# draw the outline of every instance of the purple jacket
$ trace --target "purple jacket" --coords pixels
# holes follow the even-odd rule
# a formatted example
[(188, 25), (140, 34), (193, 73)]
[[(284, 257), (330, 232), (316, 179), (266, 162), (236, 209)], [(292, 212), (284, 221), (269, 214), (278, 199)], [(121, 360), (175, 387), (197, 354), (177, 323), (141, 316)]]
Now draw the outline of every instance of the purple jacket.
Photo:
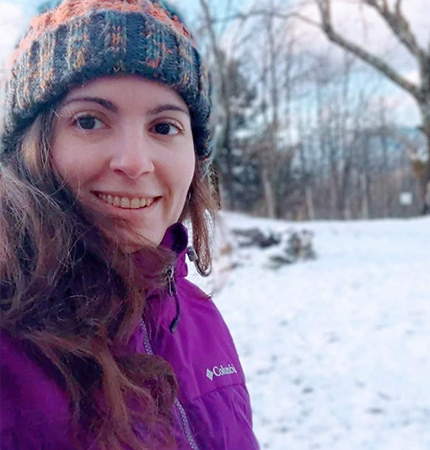
[[(146, 317), (137, 326), (129, 342), (127, 351), (141, 353), (153, 353), (167, 360), (173, 368), (178, 380), (179, 394), (174, 406), (175, 432), (178, 449), (236, 450), (251, 450), (260, 448), (252, 431), (251, 407), (243, 373), (233, 341), (227, 327), (212, 300), (197, 287), (186, 279), (187, 269), (185, 258), (187, 246), (187, 232), (181, 224), (174, 224), (167, 232), (162, 243), (179, 254), (168, 292), (155, 294), (148, 299)], [(71, 450), (70, 425), (70, 414), (67, 395), (43, 367), (27, 354), (21, 343), (2, 332), (1, 338), (0, 435), (1, 450)], [(180, 314), (176, 329), (172, 332), (172, 321), (177, 315), (180, 306)]]

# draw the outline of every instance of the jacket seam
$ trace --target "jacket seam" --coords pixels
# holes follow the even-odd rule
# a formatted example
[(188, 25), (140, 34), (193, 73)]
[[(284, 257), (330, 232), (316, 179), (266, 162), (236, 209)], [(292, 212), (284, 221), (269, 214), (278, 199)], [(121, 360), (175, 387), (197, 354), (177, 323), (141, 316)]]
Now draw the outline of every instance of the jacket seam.
[[(200, 399), (206, 396), (215, 392), (221, 391), (221, 390), (238, 386), (242, 386), (245, 390), (247, 392), (246, 384), (243, 382), (237, 382), (239, 383), (235, 383), (219, 387), (209, 391), (201, 395), (194, 397), (187, 402), (186, 404), (188, 404)], [(185, 404), (182, 402), (181, 402), (181, 403)]]

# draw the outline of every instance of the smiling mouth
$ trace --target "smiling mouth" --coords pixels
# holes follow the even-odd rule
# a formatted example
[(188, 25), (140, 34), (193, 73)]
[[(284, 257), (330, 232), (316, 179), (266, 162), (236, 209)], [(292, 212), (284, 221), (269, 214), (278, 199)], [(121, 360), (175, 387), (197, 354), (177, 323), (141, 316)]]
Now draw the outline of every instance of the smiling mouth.
[(100, 200), (109, 205), (123, 209), (141, 209), (146, 208), (152, 205), (152, 204), (161, 197), (136, 197), (114, 196), (109, 194), (105, 194), (98, 192), (93, 192)]

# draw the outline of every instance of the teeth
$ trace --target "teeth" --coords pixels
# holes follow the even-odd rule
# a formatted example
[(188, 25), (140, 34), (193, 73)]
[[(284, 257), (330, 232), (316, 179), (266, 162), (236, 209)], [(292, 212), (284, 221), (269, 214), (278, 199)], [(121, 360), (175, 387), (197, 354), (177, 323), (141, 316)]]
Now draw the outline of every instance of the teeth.
[(140, 207), (140, 203), (139, 199), (135, 198), (133, 198), (130, 203), (130, 205), (132, 209), (136, 209)]
[(149, 206), (154, 202), (154, 198), (132, 198), (115, 196), (103, 194), (99, 193), (101, 194), (97, 194), (99, 198), (108, 204), (111, 205), (126, 209), (136, 209), (143, 208)]
[(122, 197), (121, 199), (121, 203), (120, 204), (121, 208), (130, 208), (130, 199), (126, 197)]

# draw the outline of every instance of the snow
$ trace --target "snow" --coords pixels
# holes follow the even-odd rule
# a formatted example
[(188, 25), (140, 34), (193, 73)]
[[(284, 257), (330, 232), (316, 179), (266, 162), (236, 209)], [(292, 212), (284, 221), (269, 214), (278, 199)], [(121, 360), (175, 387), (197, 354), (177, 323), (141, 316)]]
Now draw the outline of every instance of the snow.
[[(430, 446), (430, 217), (413, 219), (347, 222), (317, 222), (295, 223), (251, 218), (231, 213), (224, 215), (225, 229), (258, 227), (264, 230), (308, 229), (313, 231), (317, 259), (284, 266), (277, 270), (269, 269), (266, 264), (270, 250), (236, 249), (230, 259), (239, 263), (239, 267), (226, 271), (226, 261), (219, 257), (214, 277), (208, 280), (199, 280), (194, 273), (190, 277), (203, 287), (214, 292), (213, 297), (229, 326), (236, 343), (247, 378), (254, 414), (254, 427), (262, 449), (291, 450), (428, 450)], [(224, 232), (224, 239), (231, 240), (231, 235)]]

